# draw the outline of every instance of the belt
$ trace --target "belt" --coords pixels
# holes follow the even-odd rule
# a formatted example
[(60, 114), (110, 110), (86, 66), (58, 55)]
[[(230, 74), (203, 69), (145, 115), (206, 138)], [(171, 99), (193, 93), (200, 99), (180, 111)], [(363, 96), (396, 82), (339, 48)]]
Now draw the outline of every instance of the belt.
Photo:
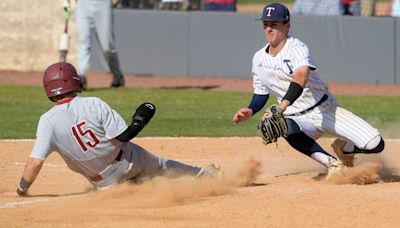
[[(96, 182), (101, 180), (104, 178), (99, 174), (96, 175), (89, 178), (91, 181)], [(116, 158), (115, 157), (115, 161), (121, 161), (123, 152), (124, 151), (120, 150)]]
[(320, 105), (325, 101), (328, 99), (328, 95), (326, 94), (323, 95), (323, 96), (317, 103), (305, 110), (300, 112), (287, 115), (288, 116), (297, 116), (305, 114), (312, 110), (316, 107)]

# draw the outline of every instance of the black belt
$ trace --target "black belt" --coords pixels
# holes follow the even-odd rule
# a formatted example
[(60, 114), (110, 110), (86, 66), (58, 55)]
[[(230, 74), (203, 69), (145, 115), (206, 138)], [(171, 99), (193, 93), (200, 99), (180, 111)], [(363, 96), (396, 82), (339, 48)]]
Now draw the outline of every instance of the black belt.
[[(91, 181), (96, 182), (101, 180), (104, 178), (99, 174), (96, 175), (89, 178)], [(116, 158), (115, 157), (115, 161), (121, 161), (122, 156), (123, 152), (121, 149), (120, 151)]]
[(323, 95), (323, 96), (317, 103), (305, 110), (297, 113), (286, 115), (289, 116), (297, 116), (305, 114), (312, 110), (316, 107), (320, 105), (325, 101), (328, 99), (328, 95), (326, 94)]

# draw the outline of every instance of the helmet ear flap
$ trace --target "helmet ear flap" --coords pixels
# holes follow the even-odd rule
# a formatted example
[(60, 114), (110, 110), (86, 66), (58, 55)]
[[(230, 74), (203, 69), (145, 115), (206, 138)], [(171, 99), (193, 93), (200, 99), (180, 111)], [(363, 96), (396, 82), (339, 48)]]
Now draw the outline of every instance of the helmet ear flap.
[(74, 66), (69, 63), (64, 62), (60, 62), (50, 65), (45, 71), (43, 77), (43, 83), (46, 94), (49, 99), (56, 96), (62, 95), (66, 93), (74, 91), (77, 92), (81, 92), (80, 81), (81, 79), (79, 75), (78, 75)]

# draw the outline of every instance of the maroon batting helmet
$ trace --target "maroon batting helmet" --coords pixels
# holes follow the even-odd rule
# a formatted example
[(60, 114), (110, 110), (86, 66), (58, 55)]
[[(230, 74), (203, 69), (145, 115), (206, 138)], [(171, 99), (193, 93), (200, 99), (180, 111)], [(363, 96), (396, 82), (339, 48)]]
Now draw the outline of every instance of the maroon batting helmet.
[(74, 66), (68, 63), (64, 62), (61, 62), (50, 65), (45, 71), (43, 77), (43, 82), (45, 91), (49, 99), (53, 97), (67, 93), (72, 91), (81, 92), (80, 82), (81, 78), (78, 75)]

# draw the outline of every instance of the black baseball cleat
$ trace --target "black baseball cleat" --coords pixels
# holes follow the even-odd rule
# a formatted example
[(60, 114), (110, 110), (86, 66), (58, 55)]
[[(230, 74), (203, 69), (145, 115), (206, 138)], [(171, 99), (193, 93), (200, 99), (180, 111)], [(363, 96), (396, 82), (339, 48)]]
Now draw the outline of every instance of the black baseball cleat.
[(81, 90), (83, 91), (87, 90), (87, 81), (86, 77), (83, 77), (81, 76), (80, 82), (79, 82)]
[(125, 85), (125, 81), (123, 76), (119, 77), (114, 77), (112, 83), (110, 87), (113, 88), (124, 87)]

